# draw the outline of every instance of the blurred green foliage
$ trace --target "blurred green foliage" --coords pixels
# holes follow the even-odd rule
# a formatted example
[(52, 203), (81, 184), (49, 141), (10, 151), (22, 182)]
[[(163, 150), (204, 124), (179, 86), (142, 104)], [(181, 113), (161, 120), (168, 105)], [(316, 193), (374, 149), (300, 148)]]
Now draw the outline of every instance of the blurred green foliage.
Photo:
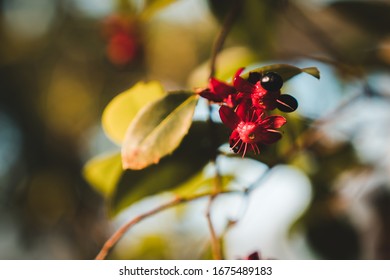
[[(105, 137), (100, 126), (103, 110), (116, 95), (127, 90), (140, 81), (159, 80), (166, 90), (192, 90), (207, 84), (207, 64), (215, 37), (233, 1), (130, 1), (114, 1), (100, 10), (94, 1), (58, 0), (54, 1), (0, 0), (0, 124), (6, 123), (0, 131), (0, 259), (89, 259), (94, 257), (111, 232), (108, 214), (118, 213), (139, 200), (195, 180), (209, 160), (211, 144), (205, 122), (195, 122), (176, 151), (156, 164), (140, 171), (122, 171), (117, 147)], [(381, 103), (388, 105), (388, 79), (381, 88), (376, 82), (375, 75), (379, 74), (388, 78), (390, 61), (389, 17), (390, 5), (388, 1), (273, 1), (247, 0), (225, 45), (225, 50), (235, 50), (220, 56), (217, 62), (217, 74), (227, 80), (238, 67), (248, 66), (248, 70), (278, 62), (293, 64), (309, 59), (312, 67), (316, 62), (327, 63), (336, 71), (334, 82), (343, 85), (338, 104), (347, 94), (347, 86), (358, 84), (356, 92), (361, 96), (367, 95), (367, 88), (372, 88)], [(376, 198), (371, 205), (379, 219), (373, 226), (380, 232), (376, 240), (370, 242), (348, 207), (352, 202), (346, 201), (339, 183), (353, 171), (363, 176), (358, 185), (364, 185), (366, 177), (385, 178), (386, 184), (372, 183), (382, 189), (388, 188), (387, 161), (366, 162), (360, 154), (358, 133), (363, 126), (339, 141), (333, 141), (327, 132), (335, 129), (321, 126), (322, 122), (306, 116), (303, 110), (289, 117), (289, 128), (285, 130), (283, 138), (277, 145), (264, 148), (256, 160), (272, 167), (283, 164), (300, 169), (311, 182), (312, 200), (294, 224), (297, 231), (302, 231), (319, 258), (335, 259), (354, 258), (390, 258), (390, 251), (375, 249), (367, 253), (366, 244), (386, 244), (388, 208), (378, 206)], [(207, 240), (208, 236), (201, 230), (207, 227), (193, 227), (179, 223), (176, 234), (156, 235), (152, 233), (139, 246), (135, 254), (115, 253), (120, 258), (191, 258), (191, 252), (181, 255), (168, 254), (166, 249), (179, 250), (174, 246), (164, 246), (170, 242), (185, 245), (188, 240), (178, 242), (177, 236), (200, 236)], [(117, 65), (107, 53), (109, 44), (120, 58), (123, 53), (121, 42), (136, 43), (139, 51), (134, 59)], [(107, 19), (114, 15), (132, 19), (118, 29), (125, 31), (125, 40), (107, 36)], [(116, 151), (109, 156), (91, 161), (84, 170), (87, 178), (96, 188), (91, 188), (82, 175), (84, 164), (93, 157), (110, 150)], [(351, 108), (353, 104), (345, 104), (332, 117), (336, 124), (346, 122), (343, 113)], [(352, 113), (369, 127), (375, 124), (359, 115), (368, 110), (363, 106)], [(218, 125), (218, 144), (226, 143), (229, 133)], [(315, 92), (319, 110), (323, 106), (322, 92)], [(184, 210), (187, 221), (197, 220), (190, 213), (191, 206)], [(13, 130), (20, 136), (21, 142), (12, 139)], [(108, 212), (104, 205), (108, 200), (111, 207)], [(369, 97), (364, 106), (376, 100)], [(388, 150), (383, 150), (383, 158), (387, 158)], [(233, 182), (232, 177), (227, 177), (226, 184)], [(202, 257), (202, 252), (196, 251), (196, 257)], [(201, 185), (210, 185), (206, 178)], [(164, 222), (167, 232), (172, 229)], [(375, 123), (386, 122), (385, 117)], [(141, 35), (136, 40), (131, 34)], [(206, 240), (203, 254), (208, 249)], [(381, 132), (388, 130), (385, 124)]]

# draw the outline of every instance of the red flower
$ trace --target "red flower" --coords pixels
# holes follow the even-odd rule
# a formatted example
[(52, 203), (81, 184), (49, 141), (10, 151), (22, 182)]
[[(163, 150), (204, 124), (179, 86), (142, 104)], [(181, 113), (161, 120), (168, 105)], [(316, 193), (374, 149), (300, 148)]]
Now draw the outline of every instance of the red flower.
[(240, 67), (233, 77), (233, 85), (228, 84), (212, 77), (209, 81), (209, 87), (201, 91), (199, 94), (203, 97), (211, 101), (219, 103), (224, 103), (228, 106), (233, 108), (241, 103), (246, 103), (248, 107), (252, 106), (260, 110), (273, 110), (277, 108), (282, 111), (287, 112), (292, 112), (298, 107), (297, 102), (294, 97), (284, 94), (282, 95), (280, 90), (283, 84), (283, 80), (277, 73), (269, 72), (265, 74), (261, 74), (257, 72), (250, 72), (248, 80), (245, 79), (240, 76), (244, 69)]
[(135, 57), (137, 53), (138, 49), (138, 44), (135, 39), (128, 34), (123, 32), (119, 32), (112, 36), (109, 41), (107, 48), (107, 54), (109, 59), (113, 64), (120, 65), (125, 65), (131, 62)]
[(142, 47), (141, 43), (140, 28), (139, 24), (136, 19), (128, 17), (124, 15), (114, 14), (105, 19), (102, 26), (102, 34), (107, 42), (106, 54), (110, 62), (118, 66), (125, 66), (135, 61), (137, 56), (141, 55)]
[(238, 105), (236, 111), (226, 106), (221, 106), (219, 112), (222, 122), (233, 130), (230, 136), (229, 142), (232, 150), (236, 153), (242, 153), (243, 158), (248, 150), (250, 150), (256, 154), (260, 153), (259, 144), (271, 144), (277, 141), (281, 138), (281, 133), (275, 129), (282, 127), (286, 123), (286, 119), (281, 116), (271, 116), (263, 118), (265, 113), (252, 107), (248, 107), (243, 103)]
[(249, 81), (241, 77), (240, 75), (244, 68), (241, 68), (239, 73), (234, 78), (234, 86), (239, 92), (243, 93), (241, 96), (245, 99), (250, 99), (254, 107), (261, 110), (273, 110), (278, 107), (278, 99), (281, 95), (280, 89), (283, 82), (280, 84), (281, 79), (279, 75), (272, 73), (277, 77), (279, 84), (275, 87), (267, 87), (268, 83), (262, 81), (268, 78), (267, 74), (262, 76), (259, 72), (258, 75), (252, 75)]
[(234, 82), (239, 76), (245, 68), (240, 68), (236, 73), (233, 78), (233, 86), (215, 78), (210, 78), (209, 83), (209, 87), (201, 91), (199, 94), (203, 97), (211, 101), (219, 103), (224, 103), (230, 107), (235, 107), (242, 100), (244, 96), (238, 92), (237, 88), (235, 87)]
[(219, 103), (223, 103), (223, 102), (229, 105), (229, 106), (233, 106), (234, 101), (232, 97), (237, 93), (236, 89), (232, 86), (219, 80), (215, 78), (210, 78), (209, 83), (209, 87), (199, 92), (199, 95), (211, 101)]
[(199, 95), (211, 101), (224, 104), (220, 108), (219, 112), (222, 122), (232, 129), (229, 141), (231, 149), (236, 153), (241, 153), (244, 158), (248, 150), (260, 154), (260, 144), (271, 144), (279, 140), (282, 135), (277, 129), (281, 127), (286, 123), (286, 119), (281, 116), (265, 116), (265, 112), (277, 108), (282, 111), (287, 112), (293, 112), (297, 107), (297, 102), (294, 97), (286, 94), (281, 94), (280, 90), (283, 85), (283, 80), (281, 76), (273, 72), (268, 72), (264, 74), (259, 72), (250, 72), (247, 80), (240, 76), (245, 68), (241, 68), (234, 74), (232, 85), (226, 83), (214, 78), (210, 78), (208, 88), (200, 91)]

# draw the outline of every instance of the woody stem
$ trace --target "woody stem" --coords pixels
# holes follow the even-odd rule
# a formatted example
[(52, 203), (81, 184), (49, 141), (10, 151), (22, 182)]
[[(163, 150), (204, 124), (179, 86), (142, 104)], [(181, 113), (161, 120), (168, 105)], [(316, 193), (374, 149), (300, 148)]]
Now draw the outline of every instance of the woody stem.
[(222, 25), (222, 27), (214, 43), (211, 56), (210, 63), (210, 74), (209, 76), (210, 78), (215, 76), (216, 64), (217, 57), (219, 52), (220, 52), (227, 37), (230, 31), (244, 4), (245, 0), (235, 0), (233, 3), (231, 8), (224, 21)]
[[(102, 260), (106, 258), (108, 254), (111, 250), (118, 242), (124, 235), (127, 232), (134, 226), (143, 220), (163, 211), (177, 206), (186, 203), (214, 195), (211, 193), (207, 192), (205, 193), (197, 194), (190, 197), (177, 197), (171, 201), (168, 202), (137, 216), (120, 227), (105, 243), (103, 247), (98, 254), (95, 259), (98, 260)], [(229, 194), (240, 193), (239, 191), (225, 191), (221, 193)]]
[[(211, 215), (211, 211), (213, 203), (218, 194), (222, 192), (223, 187), (222, 184), (222, 179), (217, 162), (218, 150), (218, 144), (216, 131), (216, 125), (212, 119), (212, 107), (209, 101), (209, 118), (208, 120), (210, 132), (210, 137), (212, 142), (211, 147), (211, 157), (210, 161), (215, 165), (215, 172), (213, 194), (209, 197), (209, 201), (206, 213), (206, 217), (211, 237), (211, 244), (212, 254), (214, 259), (223, 259), (223, 251), (221, 247), (221, 238), (218, 237), (213, 224)], [(216, 63), (218, 54), (221, 50), (226, 39), (245, 1), (243, 0), (235, 0), (232, 5), (231, 8), (224, 21), (221, 29), (214, 43), (211, 56), (210, 69), (209, 79), (215, 76), (216, 68)]]

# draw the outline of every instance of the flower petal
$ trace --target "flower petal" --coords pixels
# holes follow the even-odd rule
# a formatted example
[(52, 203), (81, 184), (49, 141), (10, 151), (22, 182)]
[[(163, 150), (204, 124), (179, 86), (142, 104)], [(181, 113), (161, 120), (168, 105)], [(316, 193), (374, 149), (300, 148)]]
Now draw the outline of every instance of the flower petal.
[(247, 115), (250, 104), (247, 102), (242, 102), (237, 106), (236, 111), (237, 116), (243, 121), (247, 121)]
[(233, 79), (233, 85), (237, 91), (250, 94), (255, 90), (255, 86), (245, 79), (240, 76), (240, 75), (244, 69), (245, 68), (240, 68), (236, 73)]
[(219, 110), (219, 114), (221, 119), (223, 123), (233, 130), (236, 128), (240, 121), (239, 117), (236, 114), (230, 107), (226, 106), (221, 106)]
[(245, 67), (240, 67), (242, 68), (239, 68), (236, 72), (234, 76), (234, 78), (240, 76), (245, 69)]
[(232, 86), (217, 79), (213, 78), (211, 78), (209, 82), (209, 86), (211, 91), (213, 92), (217, 95), (222, 97), (222, 99), (226, 98), (229, 94), (232, 94), (236, 92), (235, 88)]
[(268, 92), (263, 89), (262, 89), (260, 85), (256, 84), (256, 89), (251, 95), (252, 101), (254, 106), (260, 109), (267, 110), (273, 110), (277, 107), (278, 103), (277, 104), (277, 99), (280, 95), (280, 91), (272, 92)]
[(260, 123), (264, 128), (271, 129), (276, 129), (281, 127), (288, 121), (282, 116), (269, 116), (260, 122)]
[(199, 95), (202, 96), (202, 97), (214, 102), (223, 102), (224, 99), (223, 96), (218, 95), (208, 89), (205, 89), (201, 91), (200, 90)]
[(263, 133), (262, 138), (260, 142), (266, 144), (272, 144), (281, 139), (282, 135), (279, 131), (273, 130), (265, 130), (267, 131)]
[(263, 110), (261, 110), (253, 106), (249, 99), (243, 99), (240, 104), (237, 106), (236, 111), (237, 116), (239, 117), (241, 121), (250, 122), (256, 122), (260, 119), (263, 114)]
[(236, 106), (238, 103), (237, 94), (230, 94), (224, 101), (228, 107), (232, 108), (236, 107)]

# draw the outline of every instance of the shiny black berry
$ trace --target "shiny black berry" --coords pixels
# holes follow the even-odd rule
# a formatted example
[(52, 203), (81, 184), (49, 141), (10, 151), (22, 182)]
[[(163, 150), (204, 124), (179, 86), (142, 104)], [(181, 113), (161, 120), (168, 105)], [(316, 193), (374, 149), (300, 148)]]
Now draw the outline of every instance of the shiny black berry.
[(293, 96), (287, 94), (283, 94), (281, 95), (280, 95), (276, 101), (277, 101), (277, 108), (283, 112), (292, 112), (296, 110), (298, 106), (298, 102), (297, 101)]
[(283, 80), (281, 77), (281, 76), (274, 72), (269, 72), (265, 74), (264, 74), (261, 79), (260, 82), (262, 87), (268, 91), (276, 91), (280, 90), (283, 85)]

